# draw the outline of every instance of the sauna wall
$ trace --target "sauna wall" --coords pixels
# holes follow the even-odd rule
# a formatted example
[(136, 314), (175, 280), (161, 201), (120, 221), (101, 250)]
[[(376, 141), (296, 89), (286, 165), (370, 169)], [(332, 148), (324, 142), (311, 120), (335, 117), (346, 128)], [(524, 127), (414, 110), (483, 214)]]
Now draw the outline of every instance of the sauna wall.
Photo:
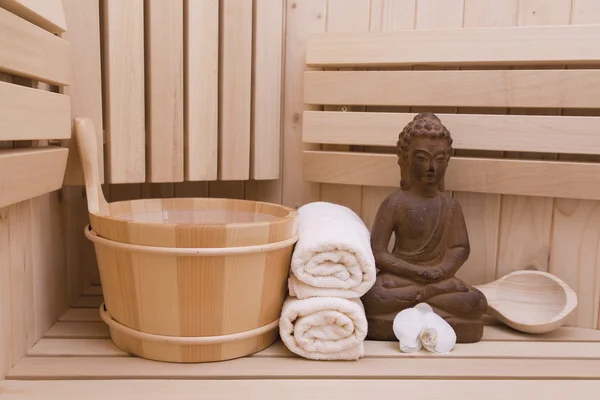
[[(303, 182), (301, 169), (297, 167), (300, 158), (302, 121), (299, 117), (303, 109), (302, 94), (303, 51), (307, 32), (358, 32), (424, 29), (583, 24), (600, 23), (600, 2), (593, 0), (315, 0), (288, 2), (286, 32), (286, 58), (284, 88), (283, 203), (299, 205), (309, 201), (321, 200), (344, 204), (360, 214), (370, 227), (380, 202), (396, 188), (307, 183)], [(596, 201), (460, 192), (454, 192), (464, 211), (471, 241), (472, 255), (457, 275), (474, 284), (488, 282), (515, 270), (530, 268), (551, 272), (565, 280), (579, 294), (579, 307), (568, 321), (569, 325), (599, 329), (598, 310), (600, 283), (600, 204)], [(545, 109), (538, 110), (441, 108), (428, 108), (427, 110), (446, 113), (530, 113), (555, 115), (582, 114), (582, 110)], [(535, 154), (510, 154), (496, 153), (497, 157), (509, 156), (532, 159), (540, 156)], [(568, 159), (564, 155), (542, 154), (544, 159)], [(426, 109), (412, 107), (401, 110), (416, 112)]]
[[(600, 23), (600, 3), (595, 0), (294, 0), (202, 0), (122, 1), (100, 0), (63, 0), (70, 30), (66, 38), (72, 42), (75, 84), (70, 88), (75, 115), (93, 117), (103, 149), (104, 190), (109, 201), (151, 197), (207, 196), (257, 199), (298, 207), (311, 201), (331, 201), (351, 207), (370, 227), (380, 202), (395, 188), (308, 183), (302, 179), (302, 150), (311, 147), (302, 143), (302, 111), (308, 108), (303, 103), (302, 88), (306, 35), (312, 32), (360, 32), (417, 29)], [(517, 269), (534, 268), (557, 274), (579, 293), (579, 306), (568, 325), (600, 329), (598, 317), (600, 292), (600, 203), (595, 201), (459, 192), (453, 193), (463, 207), (471, 240), (472, 256), (458, 274), (472, 284), (487, 282)], [(77, 302), (81, 293), (99, 294), (99, 282), (93, 249), (81, 232), (88, 220), (77, 155), (73, 150), (65, 181), (64, 196), (66, 263), (70, 301)], [(454, 113), (476, 112), (468, 109), (446, 108), (433, 110)], [(483, 112), (509, 114), (524, 110), (496, 109)], [(547, 109), (545, 114), (567, 114), (567, 110)], [(556, 154), (544, 154), (545, 159), (567, 158)], [(537, 156), (530, 154), (516, 154), (524, 159)], [(498, 158), (516, 155), (497, 153)], [(413, 107), (403, 111), (423, 111)]]

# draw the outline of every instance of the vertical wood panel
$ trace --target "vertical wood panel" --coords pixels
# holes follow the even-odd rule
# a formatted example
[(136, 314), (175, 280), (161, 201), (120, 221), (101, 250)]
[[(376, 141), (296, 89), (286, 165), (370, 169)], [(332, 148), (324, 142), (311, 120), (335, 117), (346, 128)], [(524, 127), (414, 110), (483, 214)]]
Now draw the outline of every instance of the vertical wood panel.
[(10, 283), (10, 255), (11, 251), (10, 244), (10, 230), (9, 207), (0, 208), (0, 379), (1, 381), (12, 366), (11, 359), (11, 318), (10, 295), (11, 286)]
[(318, 149), (319, 145), (310, 145), (302, 143), (302, 111), (306, 109), (317, 108), (304, 105), (302, 85), (304, 71), (308, 69), (305, 64), (306, 37), (308, 33), (325, 32), (326, 26), (327, 0), (289, 0), (285, 3), (287, 7), (286, 30), (286, 46), (284, 88), (284, 130), (283, 163), (283, 193), (282, 204), (292, 207), (297, 207), (309, 202), (319, 200), (319, 184), (304, 182), (302, 168), (302, 153), (304, 149)]
[[(550, 252), (549, 271), (560, 277), (578, 293), (579, 306), (567, 321), (568, 325), (590, 328), (600, 329), (599, 309), (600, 295), (600, 202), (583, 200), (556, 198), (554, 204), (553, 226)], [(596, 0), (573, 0), (571, 12), (571, 24), (600, 24), (600, 3)], [(565, 115), (571, 114), (600, 116), (600, 112), (596, 110), (564, 110)], [(582, 158), (576, 156), (558, 156), (562, 160)], [(585, 158), (596, 162), (600, 161), (600, 156), (591, 156)]]
[[(370, 19), (370, 23), (369, 30), (374, 32), (385, 31), (394, 31), (414, 29), (415, 24), (416, 0), (371, 0)], [(361, 217), (370, 230), (379, 207), (386, 197), (398, 188), (380, 187), (368, 187), (366, 186), (362, 188)], [(410, 107), (379, 107), (372, 106), (366, 107), (366, 111), (374, 111), (379, 110), (383, 111), (410, 112)], [(373, 147), (366, 147), (364, 151), (375, 152), (395, 152), (394, 148), (386, 148), (380, 149)], [(390, 245), (393, 249), (394, 234), (390, 239)], [(402, 127), (398, 127), (399, 134)], [(400, 172), (398, 168), (398, 177)]]
[[(500, 230), (500, 239), (497, 269), (497, 278), (513, 271), (529, 267), (534, 267), (540, 270), (548, 271), (548, 261), (550, 257), (550, 243), (552, 224), (553, 198), (505, 195), (502, 199)], [(570, 19), (570, 6), (571, 0), (519, 0), (517, 24), (521, 26), (559, 24), (568, 24)], [(514, 114), (520, 114), (543, 113), (551, 115), (558, 115), (561, 110), (553, 109), (539, 110), (515, 109), (508, 112)], [(556, 155), (546, 155), (521, 153), (513, 154), (509, 153), (509, 157), (556, 159)], [(553, 69), (561, 66), (552, 66)]]
[(185, 178), (188, 181), (199, 181), (216, 180), (218, 171), (218, 151), (219, 51), (219, 0), (184, 0), (185, 34), (184, 44), (185, 48)]
[(145, 181), (145, 134), (144, 86), (145, 82), (144, 59), (144, 0), (103, 0), (103, 88), (106, 146), (106, 173), (105, 180), (109, 183), (137, 183)]
[(95, 258), (90, 260), (85, 257), (84, 248), (89, 245), (89, 240), (86, 239), (83, 233), (84, 226), (89, 223), (87, 204), (85, 196), (85, 187), (81, 186), (67, 186), (62, 189), (63, 205), (63, 218), (65, 247), (66, 281), (67, 279), (66, 295), (69, 303), (74, 302), (81, 294), (85, 287), (89, 286), (89, 280), (85, 280), (86, 273), (95, 265)]
[[(326, 31), (334, 33), (343, 32), (369, 32), (371, 0), (328, 0), (327, 11), (327, 22)], [(362, 187), (353, 185), (321, 184), (320, 197), (321, 200), (338, 204), (348, 207), (360, 215), (362, 199)], [(351, 146), (322, 145), (323, 150), (349, 150)], [(348, 111), (364, 111), (364, 107), (348, 107)], [(326, 106), (325, 110), (339, 110), (341, 107), (334, 107)]]
[[(61, 36), (71, 44), (71, 64), (73, 73), (72, 84), (63, 88), (63, 92), (70, 97), (71, 103), (72, 117), (86, 117), (91, 119), (95, 126), (97, 138), (99, 171), (101, 182), (104, 182), (104, 138), (103, 131), (101, 66), (100, 33), (100, 9), (99, 0), (63, 0), (66, 19), (69, 29)], [(64, 181), (66, 185), (83, 185), (84, 181), (80, 158), (75, 141), (72, 135), (72, 139), (62, 141), (62, 146), (69, 148), (69, 152)]]
[(27, 351), (34, 343), (34, 313), (33, 290), (33, 274), (31, 236), (31, 200), (26, 200), (9, 207), (8, 217), (10, 221), (9, 229), (10, 263), (9, 269), (10, 273), (11, 336), (11, 360), (13, 365), (25, 355)]
[(31, 243), (33, 278), (32, 293), (34, 309), (35, 328), (33, 341), (39, 340), (44, 334), (68, 308), (67, 288), (64, 235), (61, 234), (61, 211), (60, 192), (53, 192), (47, 195), (37, 197), (31, 200)]
[(221, 0), (220, 32), (221, 36), (220, 77), (220, 124), (219, 133), (220, 139), (219, 180), (245, 180), (249, 178), (250, 160), (251, 91), (252, 53), (252, 38), (253, 0)]
[(178, 182), (184, 180), (184, 142), (183, 117), (183, 0), (146, 0), (144, 10), (145, 24), (146, 110), (147, 150), (147, 182)]
[[(457, 276), (472, 284), (480, 284), (492, 281), (496, 278), (496, 268), (498, 248), (498, 239), (500, 220), (501, 195), (463, 192), (454, 192), (454, 196), (461, 205), (466, 221), (471, 247), (470, 256), (458, 273)], [(463, 28), (512, 26), (516, 25), (518, 6), (518, 0), (464, 0), (464, 15)], [(503, 108), (460, 108), (459, 113), (476, 113), (505, 114), (507, 110)], [(468, 154), (472, 156), (482, 155), (480, 152), (456, 150), (456, 156)], [(503, 152), (494, 152), (494, 156), (501, 156)]]
[(252, 124), (251, 177), (258, 180), (271, 179), (278, 179), (280, 174), (280, 161), (281, 113), (282, 48), (283, 30), (283, 8), (284, 2), (280, 1), (274, 2), (270, 0), (254, 0), (254, 30), (253, 73)]

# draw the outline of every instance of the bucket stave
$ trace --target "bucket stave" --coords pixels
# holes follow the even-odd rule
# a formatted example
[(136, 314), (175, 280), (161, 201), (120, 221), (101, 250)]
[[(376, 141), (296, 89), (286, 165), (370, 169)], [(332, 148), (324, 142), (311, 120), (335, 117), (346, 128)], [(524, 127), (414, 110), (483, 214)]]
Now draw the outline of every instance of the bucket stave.
[(148, 359), (172, 362), (208, 362), (243, 357), (270, 346), (278, 337), (278, 321), (287, 291), (287, 281), (293, 248), (297, 239), (296, 210), (276, 204), (247, 200), (203, 198), (145, 199), (107, 203), (101, 189), (97, 172), (94, 129), (89, 119), (75, 119), (75, 133), (85, 175), (90, 224), (84, 231), (85, 236), (94, 243), (105, 303), (100, 308), (101, 317), (109, 326), (112, 341), (123, 351)]

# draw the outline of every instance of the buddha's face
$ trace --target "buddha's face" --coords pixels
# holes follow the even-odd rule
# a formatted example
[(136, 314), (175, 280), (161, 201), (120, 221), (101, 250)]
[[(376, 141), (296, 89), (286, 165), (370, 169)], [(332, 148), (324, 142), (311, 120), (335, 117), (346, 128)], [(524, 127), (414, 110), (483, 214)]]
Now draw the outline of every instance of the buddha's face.
[(441, 182), (444, 177), (448, 162), (447, 157), (448, 143), (442, 138), (431, 138), (420, 136), (416, 136), (411, 142), (408, 152), (408, 165), (411, 182), (412, 185), (424, 187), (427, 186), (436, 186)]

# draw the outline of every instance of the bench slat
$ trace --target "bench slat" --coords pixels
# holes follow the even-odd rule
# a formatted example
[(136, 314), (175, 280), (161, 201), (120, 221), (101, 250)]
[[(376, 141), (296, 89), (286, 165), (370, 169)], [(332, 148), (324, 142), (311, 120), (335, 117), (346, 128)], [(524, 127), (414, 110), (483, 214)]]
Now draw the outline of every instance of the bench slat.
[(61, 0), (0, 0), (0, 7), (4, 8), (24, 19), (54, 34), (64, 33), (67, 27), (63, 4)]
[[(600, 154), (600, 137), (598, 131), (598, 118), (583, 116), (553, 116), (470, 114), (437, 114), (452, 134), (454, 149), (485, 150), (585, 154)], [(377, 146), (388, 146), (395, 147), (399, 134), (405, 125), (413, 119), (415, 113), (360, 112), (310, 111), (303, 111), (303, 141), (309, 143)]]
[(129, 354), (121, 350), (109, 339), (95, 339), (91, 338), (81, 339), (75, 339), (71, 338), (67, 339), (58, 338), (54, 339), (48, 338), (43, 338), (36, 343), (28, 352), (28, 356), (118, 356), (129, 356)]
[[(450, 358), (463, 358), (476, 359), (480, 358), (545, 359), (600, 359), (600, 342), (591, 343), (587, 342), (564, 342), (560, 343), (540, 341), (483, 341), (472, 344), (457, 344), (451, 353), (440, 356)], [(44, 338), (37, 342), (28, 353), (29, 356), (129, 356), (129, 354), (117, 348), (110, 339), (57, 338), (57, 339)], [(417, 353), (401, 353), (396, 342), (365, 341), (365, 358), (430, 358), (441, 357), (425, 350)], [(252, 355), (252, 357), (270, 358), (275, 357), (297, 357), (282, 342), (278, 341), (266, 349)]]
[(44, 335), (45, 338), (68, 338), (72, 339), (79, 338), (109, 338), (109, 329), (107, 324), (102, 321), (98, 322), (63, 322), (59, 321), (52, 326)]
[(99, 310), (96, 308), (69, 308), (59, 319), (59, 321), (64, 322), (100, 322), (101, 320)]
[(4, 150), (0, 150), (0, 208), (39, 196), (60, 189), (62, 185), (68, 153), (68, 149), (51, 146), (47, 147), (23, 148)]
[(396, 71), (305, 71), (304, 76), (304, 100), (307, 104), (330, 105), (434, 106), (471, 107), (517, 107), (540, 108), (600, 108), (600, 70), (582, 69), (568, 70), (496, 70)]
[(424, 382), (420, 380), (353, 380), (334, 379), (330, 380), (240, 380), (229, 381), (185, 380), (161, 380), (143, 381), (137, 380), (87, 381), (4, 381), (0, 385), (3, 400), (20, 400), (35, 399), (56, 400), (72, 399), (103, 400), (110, 398), (122, 400), (221, 399), (236, 399), (259, 400), (275, 398), (284, 398), (288, 400), (304, 400), (308, 398), (316, 400), (336, 399), (389, 398), (391, 394), (398, 394), (403, 398), (414, 400), (434, 400), (451, 398), (450, 393), (454, 394), (462, 400), (504, 400), (514, 397), (531, 400), (550, 399), (593, 398), (593, 393), (600, 392), (600, 381), (582, 381), (488, 380), (443, 380)]
[(307, 36), (306, 64), (310, 67), (384, 67), (415, 65), (504, 65), (509, 64), (516, 65), (526, 63), (541, 65), (549, 63), (588, 63), (600, 61), (600, 53), (597, 44), (600, 33), (600, 25), (589, 25), (585, 26), (557, 26), (478, 28), (411, 30), (391, 32), (349, 33), (314, 33)]
[[(600, 200), (600, 164), (595, 163), (473, 158), (454, 157), (450, 162), (446, 175), (446, 190), (458, 191), (552, 197)], [(304, 151), (303, 160), (304, 179), (309, 182), (330, 183), (388, 187), (399, 187), (400, 175), (396, 154), (383, 154), (313, 151)]]
[(33, 140), (56, 139), (68, 139), (71, 135), (71, 113), (70, 100), (68, 96), (9, 83), (0, 82), (0, 140)]
[(206, 379), (247, 379), (272, 378), (335, 379), (341, 377), (352, 379), (360, 378), (407, 379), (530, 379), (538, 378), (557, 379), (600, 379), (600, 360), (506, 359), (453, 359), (441, 357), (435, 358), (415, 358), (405, 362), (390, 358), (365, 358), (357, 362), (337, 361), (322, 362), (299, 358), (273, 358), (251, 357), (241, 358), (218, 363), (201, 363), (193, 364), (156, 362), (135, 357), (25, 357), (15, 365), (7, 375), (7, 379), (85, 379), (89, 378), (110, 379), (124, 379), (133, 378), (154, 379), (158, 378), (171, 379), (185, 378)]
[[(536, 341), (521, 342), (515, 341), (506, 342), (500, 341), (483, 341), (477, 343), (467, 344), (458, 344), (450, 353), (442, 355), (434, 354), (424, 349), (416, 353), (406, 353), (400, 352), (398, 342), (370, 341), (365, 341), (365, 358), (437, 358), (442, 357), (456, 359), (578, 359), (600, 359), (600, 343), (569, 342), (559, 343)], [(268, 348), (256, 354), (255, 357), (294, 357), (293, 353), (287, 349), (282, 342), (278, 342)]]
[(24, 20), (2, 8), (0, 8), (0, 56), (0, 71), (57, 85), (67, 85), (71, 83), (72, 75), (70, 60), (70, 43)]

